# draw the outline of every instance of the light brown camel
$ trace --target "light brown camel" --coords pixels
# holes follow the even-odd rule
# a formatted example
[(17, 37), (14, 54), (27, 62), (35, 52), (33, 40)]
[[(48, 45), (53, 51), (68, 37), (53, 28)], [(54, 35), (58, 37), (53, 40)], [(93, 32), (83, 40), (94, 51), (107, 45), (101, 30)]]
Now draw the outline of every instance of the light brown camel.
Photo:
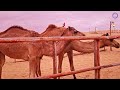
[[(32, 30), (28, 30), (20, 26), (16, 25), (9, 27), (8, 29), (0, 33), (0, 38), (14, 37), (38, 37), (39, 35), (40, 34)], [(14, 59), (14, 62), (16, 62), (16, 59)]]
[[(4, 43), (0, 43), (0, 48), (1, 46), (0, 51), (0, 73), (2, 73), (2, 67), (4, 64), (5, 59), (5, 55), (6, 55), (13, 58), (20, 59), (25, 59), (25, 60), (29, 59), (30, 67), (30, 78), (31, 76), (33, 77), (35, 76), (36, 68), (37, 68), (36, 61), (36, 60), (40, 61), (38, 59), (42, 58), (43, 55), (47, 55), (49, 56), (53, 55), (53, 51), (50, 50), (53, 50), (52, 45), (52, 43), (50, 42), (45, 42), (37, 43), (39, 42), (34, 43), (30, 42), (32, 43), (27, 43), (27, 42), (25, 43), (6, 43), (8, 44)], [(63, 35), (67, 36), (66, 35), (68, 36), (75, 35), (79, 33), (78, 31), (73, 29), (74, 28), (69, 27), (67, 28), (63, 28), (65, 29), (62, 35), (65, 36)], [(60, 41), (59, 43), (58, 41), (57, 48), (58, 46), (57, 53), (60, 53), (66, 46), (67, 44), (68, 46), (69, 41), (65, 42), (66, 41)], [(47, 53), (43, 51), (47, 51), (48, 49), (48, 52)], [(19, 48), (16, 52), (15, 48), (16, 49)]]
[[(72, 48), (74, 50), (80, 52), (86, 53), (90, 53), (94, 52), (94, 41), (90, 42), (84, 42), (76, 40), (75, 40), (71, 42), (68, 46)], [(112, 47), (119, 48), (120, 45), (116, 40), (112, 39), (103, 39), (105, 40), (100, 40), (100, 44), (99, 48), (102, 48), (106, 46), (110, 46), (111, 44)], [(109, 34), (107, 33), (103, 35), (101, 36), (109, 36)], [(67, 46), (66, 50), (68, 48)]]
[[(46, 37), (46, 36), (49, 37), (49, 36), (59, 36), (59, 35), (64, 32), (65, 29), (64, 27), (57, 27), (57, 26), (55, 26), (54, 24), (50, 24), (44, 32), (40, 34), (40, 36)], [(73, 56), (73, 53), (72, 52), (74, 51), (70, 50), (67, 53), (69, 59), (70, 67), (73, 67), (73, 59), (72, 56)], [(78, 34), (79, 36), (85, 36), (85, 34), (81, 32), (75, 32), (80, 34)], [(38, 71), (37, 72), (38, 73), (37, 76), (42, 76), (39, 74), (40, 70), (39, 70), (39, 65), (38, 65), (38, 69), (37, 69)], [(61, 57), (61, 53), (58, 56), (59, 59)], [(72, 72), (74, 70), (74, 68), (70, 68)], [(74, 27), (71, 27), (71, 29), (76, 30)], [(76, 79), (75, 75), (73, 74), (74, 79)], [(60, 60), (59, 60), (60, 61)], [(59, 63), (58, 63), (59, 64)], [(59, 65), (58, 66), (59, 66)]]
[[(66, 52), (69, 52), (73, 50), (80, 52), (86, 53), (90, 53), (94, 52), (94, 41), (90, 42), (84, 42), (77, 40), (72, 41), (66, 48), (65, 48), (63, 52), (60, 52), (62, 53), (58, 56), (60, 56), (58, 60), (59, 60), (58, 72), (61, 73), (62, 71), (62, 63), (64, 55)], [(119, 48), (120, 44), (116, 41), (113, 39), (108, 39), (106, 40), (100, 40), (100, 46), (98, 47), (103, 48), (105, 46), (110, 46), (111, 44), (112, 47)], [(73, 64), (70, 66), (71, 70), (74, 70), (74, 65)], [(72, 57), (69, 57), (69, 61), (70, 59), (73, 63), (73, 56), (69, 55)], [(107, 33), (105, 34), (101, 36), (109, 36), (109, 34)], [(74, 78), (76, 78), (75, 75)]]

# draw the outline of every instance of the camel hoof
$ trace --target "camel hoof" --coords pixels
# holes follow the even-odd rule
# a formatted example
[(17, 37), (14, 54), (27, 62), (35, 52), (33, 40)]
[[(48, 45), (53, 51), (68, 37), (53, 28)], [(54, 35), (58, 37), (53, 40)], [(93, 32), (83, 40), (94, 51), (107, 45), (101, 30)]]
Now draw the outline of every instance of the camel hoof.
[(74, 79), (77, 79), (75, 76)]
[(75, 75), (73, 75), (74, 79), (77, 79)]

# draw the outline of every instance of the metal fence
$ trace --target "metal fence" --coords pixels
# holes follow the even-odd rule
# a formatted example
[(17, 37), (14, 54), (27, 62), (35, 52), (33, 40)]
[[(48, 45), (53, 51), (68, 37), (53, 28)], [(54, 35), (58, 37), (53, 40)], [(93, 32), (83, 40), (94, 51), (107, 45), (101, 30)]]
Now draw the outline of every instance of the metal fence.
[[(54, 78), (62, 76), (70, 75), (84, 72), (88, 71), (95, 70), (95, 79), (100, 79), (100, 71), (101, 69), (111, 67), (120, 65), (120, 63), (111, 64), (107, 65), (100, 66), (100, 62), (99, 49), (99, 41), (102, 39), (116, 39), (120, 38), (120, 35), (116, 35), (114, 36), (70, 36), (62, 37), (56, 36), (58, 37), (20, 37), (4, 38), (0, 38), (0, 43), (1, 43), (5, 42), (3, 43), (22, 42), (31, 42), (35, 41), (33, 42), (48, 41), (53, 41), (54, 43), (54, 55), (53, 66), (55, 70), (54, 74), (45, 76), (43, 76), (35, 78), (33, 79), (45, 79)], [(57, 73), (57, 62), (56, 47), (56, 41), (60, 41), (61, 40), (93, 40), (95, 41), (94, 46), (94, 67), (82, 69), (80, 70), (73, 71), (61, 73)]]
[[(101, 34), (110, 33), (110, 30), (99, 30), (97, 31), (90, 31), (90, 33), (95, 34)], [(111, 33), (120, 33), (120, 30), (111, 30)]]

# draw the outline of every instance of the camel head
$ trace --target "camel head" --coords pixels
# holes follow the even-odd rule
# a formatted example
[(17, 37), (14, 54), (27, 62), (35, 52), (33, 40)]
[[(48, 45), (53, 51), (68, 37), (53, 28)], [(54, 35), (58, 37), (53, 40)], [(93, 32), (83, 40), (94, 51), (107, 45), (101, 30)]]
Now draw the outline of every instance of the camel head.
[(61, 36), (82, 36), (84, 35), (80, 33), (82, 32), (77, 31), (75, 28), (68, 26), (68, 28), (64, 28), (64, 31)]
[(68, 30), (72, 31), (73, 32), (73, 36), (84, 36), (86, 35), (81, 32), (77, 30), (73, 27), (68, 26)]
[[(102, 40), (104, 45), (107, 46), (111, 46), (117, 48), (119, 48), (120, 45), (116, 40), (112, 39), (105, 39), (107, 40)], [(107, 33), (103, 35), (101, 36), (109, 36), (109, 34)]]

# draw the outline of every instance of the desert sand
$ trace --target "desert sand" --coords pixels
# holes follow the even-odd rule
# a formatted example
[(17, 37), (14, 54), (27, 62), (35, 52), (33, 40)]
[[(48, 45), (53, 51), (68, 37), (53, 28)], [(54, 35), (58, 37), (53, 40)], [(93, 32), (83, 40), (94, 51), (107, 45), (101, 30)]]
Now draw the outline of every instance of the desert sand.
[[(6, 56), (6, 61), (4, 66), (3, 67), (2, 78), (5, 79), (26, 79), (30, 77), (28, 77), (29, 71), (29, 65), (28, 61), (25, 61), (21, 59), (17, 59), (17, 61), (18, 62), (14, 63), (14, 59), (10, 58)], [(79, 52), (74, 51), (74, 64), (75, 70), (77, 70), (92, 67), (94, 66), (94, 53), (79, 54), (81, 53)], [(112, 48), (112, 51), (110, 51), (110, 47), (106, 47), (106, 51), (102, 51), (103, 49), (102, 47), (100, 50), (100, 65), (105, 65), (115, 63), (120, 63), (120, 48)], [(101, 69), (100, 78), (103, 79), (120, 79), (120, 66), (115, 66), (113, 67), (112, 67)], [(53, 74), (53, 61), (51, 57), (44, 56), (41, 62), (41, 66), (42, 76), (44, 75), (48, 75)], [(77, 79), (94, 79), (94, 69), (93, 71), (89, 71), (81, 73), (76, 74)], [(66, 57), (66, 53), (63, 62), (62, 72), (66, 72), (70, 71), (70, 68), (67, 56)], [(73, 79), (73, 76), (71, 75), (67, 76), (62, 76), (61, 79)], [(96, 35), (100, 36), (103, 34), (95, 34), (85, 33), (87, 37), (88, 36), (94, 36), (92, 35), (98, 36)], [(112, 33), (112, 35), (120, 35), (120, 33)], [(120, 43), (120, 39), (114, 39), (117, 41)], [(88, 40), (83, 40), (86, 41)]]

